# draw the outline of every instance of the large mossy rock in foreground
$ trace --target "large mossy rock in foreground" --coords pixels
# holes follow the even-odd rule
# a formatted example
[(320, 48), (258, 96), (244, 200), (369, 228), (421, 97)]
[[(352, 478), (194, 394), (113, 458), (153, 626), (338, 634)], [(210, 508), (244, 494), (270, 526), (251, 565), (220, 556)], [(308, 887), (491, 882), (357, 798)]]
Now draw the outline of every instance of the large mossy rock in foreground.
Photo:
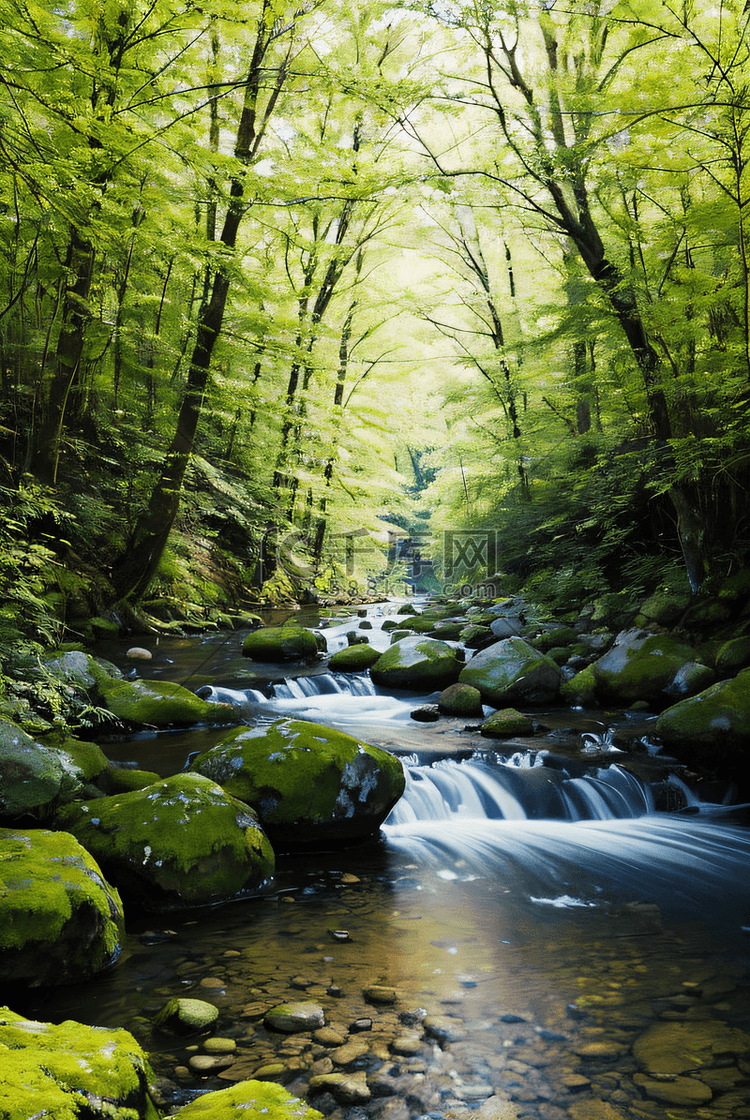
[(125, 937), (123, 908), (118, 892), (106, 883), (93, 857), (69, 834), (42, 830), (1, 829), (0, 834), (0, 982), (20, 982), (33, 986), (65, 985), (80, 982), (109, 967), (117, 960)]
[(561, 671), (554, 661), (531, 646), (520, 637), (509, 637), (487, 647), (474, 655), (461, 672), (459, 679), (461, 683), (472, 685), (480, 691), (483, 700), (494, 707), (503, 708), (519, 704), (536, 705), (550, 703), (558, 696), (561, 680)]
[(322, 1120), (322, 1114), (302, 1101), (294, 1097), (281, 1086), (275, 1083), (247, 1080), (228, 1088), (205, 1094), (189, 1104), (178, 1113), (181, 1120), (233, 1120), (240, 1116), (245, 1120)]
[(308, 661), (316, 659), (320, 652), (317, 637), (313, 632), (302, 627), (290, 625), (282, 627), (266, 627), (250, 632), (244, 640), (242, 650), (243, 655), (261, 662), (279, 663), (287, 661)]
[(216, 782), (227, 791), (254, 808), (277, 852), (309, 847), (329, 847), (362, 840), (374, 834), (404, 790), (405, 780), (401, 762), (389, 753), (337, 730), (302, 721), (282, 719), (265, 728), (244, 728), (231, 731), (216, 746), (194, 759), (192, 769)]
[(461, 666), (454, 649), (445, 643), (431, 638), (416, 636), (402, 639), (389, 647), (378, 659), (371, 668), (371, 677), (374, 683), (389, 688), (432, 691), (445, 688), (458, 678)]
[(60, 813), (60, 822), (95, 856), (109, 880), (117, 885), (127, 899), (133, 898), (147, 910), (160, 912), (228, 901), (243, 893), (257, 890), (274, 875), (274, 852), (253, 811), (207, 778), (194, 773), (184, 773), (135, 791), (68, 806)]
[(0, 1008), (0, 1115), (5, 1120), (27, 1120), (31, 1117), (46, 1117), (50, 1120), (100, 1120), (158, 1120), (159, 1114), (150, 1097), (148, 1087), (151, 1074), (145, 1053), (127, 1030), (86, 1026), (70, 1020), (58, 1025), (30, 1020), (5, 1008)]
[(733, 679), (716, 683), (695, 696), (683, 700), (663, 711), (656, 720), (655, 731), (669, 751), (685, 762), (710, 761), (712, 765), (737, 763), (746, 768), (746, 753), (750, 748), (750, 669), (746, 669)]

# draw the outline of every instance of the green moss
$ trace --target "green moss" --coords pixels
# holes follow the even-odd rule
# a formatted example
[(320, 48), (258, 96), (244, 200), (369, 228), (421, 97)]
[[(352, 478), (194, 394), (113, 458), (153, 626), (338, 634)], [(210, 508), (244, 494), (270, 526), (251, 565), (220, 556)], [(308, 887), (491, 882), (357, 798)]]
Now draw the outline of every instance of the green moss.
[(284, 844), (291, 839), (282, 831), (287, 825), (336, 826), (337, 832), (373, 831), (373, 819), (381, 820), (404, 790), (404, 778), (401, 763), (387, 752), (339, 731), (307, 722), (285, 719), (264, 728), (245, 728), (232, 731), (217, 745), (194, 760), (192, 767), (255, 808), (275, 842), (278, 835)]
[(533, 734), (533, 724), (529, 718), (513, 708), (506, 708), (495, 712), (482, 723), (480, 730), (481, 736), (497, 738), (507, 738), (515, 736), (529, 736)]
[(162, 892), (177, 895), (184, 905), (202, 905), (232, 897), (243, 889), (256, 888), (274, 873), (274, 854), (267, 837), (249, 809), (209, 779), (196, 773), (184, 773), (138, 790), (64, 807), (59, 819), (99, 861), (114, 881), (129, 883), (135, 877)]
[(282, 627), (268, 627), (253, 631), (245, 638), (242, 649), (243, 655), (258, 661), (275, 663), (293, 660), (310, 660), (315, 658), (319, 652), (317, 639), (313, 632), (302, 627), (290, 625)]
[(381, 656), (371, 669), (372, 680), (385, 686), (415, 689), (429, 689), (442, 688), (456, 680), (461, 668), (454, 649), (445, 643), (428, 637), (413, 636), (394, 641), (398, 631), (392, 631), (391, 638), (392, 644)]
[(378, 651), (368, 644), (357, 644), (341, 649), (332, 655), (329, 662), (329, 667), (332, 671), (349, 672), (361, 672), (372, 666), (378, 659), (380, 655)]
[(139, 680), (129, 681), (104, 678), (99, 683), (98, 687), (104, 706), (125, 723), (159, 726), (205, 722), (236, 722), (238, 715), (229, 705), (208, 703), (178, 684), (172, 682)]
[(147, 1085), (151, 1075), (145, 1054), (129, 1032), (92, 1027), (69, 1021), (56, 1025), (27, 1020), (6, 1008), (0, 1010), (0, 1114), (4, 1120), (27, 1120), (31, 1116), (46, 1116), (53, 1120), (75, 1120), (92, 1115), (91, 1102), (98, 1098), (111, 1103), (106, 1114), (121, 1120), (156, 1120), (158, 1115), (148, 1095)]
[(196, 1120), (206, 1116), (213, 1120), (234, 1120), (240, 1114), (244, 1120), (322, 1120), (322, 1114), (298, 1099), (293, 1097), (281, 1086), (272, 1082), (247, 1080), (229, 1088), (206, 1094), (189, 1104), (179, 1112), (180, 1120)]
[(7, 980), (15, 973), (21, 979), (23, 968), (16, 954), (35, 950), (33, 946), (54, 945), (72, 931), (68, 972), (55, 961), (47, 961), (48, 977), (41, 959), (33, 982), (66, 983), (105, 968), (117, 958), (124, 938), (124, 923), (121, 900), (117, 891), (106, 883), (96, 862), (70, 834), (43, 830), (23, 831), (2, 828), (0, 832), (0, 951), (13, 954), (3, 962), (10, 972), (3, 971)]
[(159, 781), (161, 776), (157, 773), (122, 767), (112, 766), (108, 769), (106, 785), (108, 793), (113, 794), (130, 792), (142, 789)]

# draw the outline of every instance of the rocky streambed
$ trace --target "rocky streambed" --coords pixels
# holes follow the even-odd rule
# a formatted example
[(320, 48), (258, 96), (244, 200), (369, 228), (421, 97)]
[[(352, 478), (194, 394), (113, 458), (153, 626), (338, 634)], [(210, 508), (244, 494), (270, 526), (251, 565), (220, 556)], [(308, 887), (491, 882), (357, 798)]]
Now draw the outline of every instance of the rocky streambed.
[[(247, 1084), (279, 1085), (317, 1111), (340, 1118), (446, 1116), (563, 1119), (748, 1115), (750, 1009), (747, 989), (748, 839), (718, 765), (686, 769), (654, 750), (657, 709), (668, 705), (673, 679), (661, 674), (662, 700), (609, 707), (595, 667), (618, 643), (579, 629), (588, 654), (554, 645), (560, 626), (532, 635), (514, 603), (485, 620), (445, 632), (449, 618), (421, 614), (425, 637), (405, 628), (395, 606), (325, 627), (327, 657), (308, 665), (242, 659), (242, 636), (192, 643), (188, 671), (162, 642), (137, 678), (185, 681), (211, 702), (229, 703), (247, 726), (263, 729), (283, 718), (334, 726), (403, 760), (408, 784), (397, 815), (367, 841), (335, 851), (278, 855), (272, 883), (220, 908), (127, 916), (127, 936), (114, 969), (70, 987), (12, 990), (14, 1010), (38, 1022), (75, 1021), (125, 1029), (141, 1042), (158, 1077), (153, 1100), (163, 1113), (213, 1104), (215, 1115), (243, 1115)], [(227, 731), (206, 725), (184, 733), (169, 726), (103, 742), (107, 756), (162, 779), (217, 743)], [(456, 679), (434, 678), (431, 657), (421, 679), (374, 686), (378, 671), (329, 671), (335, 655), (361, 645), (385, 655), (397, 630), (409, 654), (394, 659), (400, 673), (424, 640), (446, 645)], [(483, 651), (514, 638), (530, 647), (525, 669), (499, 693), (497, 668), (485, 692), (461, 676), (474, 651), (459, 632), (469, 625), (485, 628)], [(576, 711), (560, 707), (560, 695), (573, 683), (600, 691), (597, 707)], [(480, 692), (480, 710), (458, 716), (445, 710), (457, 683)], [(528, 694), (532, 657), (558, 689), (540, 702)], [(659, 632), (629, 625), (620, 641), (636, 652)], [(181, 1022), (170, 1005), (185, 999), (209, 1019)], [(523, 722), (497, 729), (497, 714), (513, 711)], [(124, 643), (112, 656), (129, 672)], [(500, 638), (493, 623), (524, 631)], [(742, 734), (727, 736), (736, 758)], [(654, 678), (654, 642), (645, 651)], [(518, 656), (517, 640), (503, 650)]]

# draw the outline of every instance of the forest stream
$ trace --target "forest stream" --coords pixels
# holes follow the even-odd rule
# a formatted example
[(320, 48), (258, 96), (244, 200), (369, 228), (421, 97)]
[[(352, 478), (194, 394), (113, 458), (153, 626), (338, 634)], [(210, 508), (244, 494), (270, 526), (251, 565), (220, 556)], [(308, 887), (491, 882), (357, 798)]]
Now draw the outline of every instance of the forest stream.
[[(162, 638), (140, 675), (178, 681), (201, 694), (244, 704), (249, 722), (289, 713), (347, 731), (400, 755), (407, 772), (407, 790), (374, 842), (331, 853), (278, 857), (276, 877), (266, 893), (214, 909), (132, 920), (126, 950), (109, 974), (74, 988), (31, 995), (27, 1014), (50, 1021), (71, 1020), (131, 1030), (150, 1052), (167, 1107), (253, 1076), (270, 1077), (326, 1113), (355, 1118), (479, 1117), (483, 1120), (612, 1120), (622, 1118), (750, 1117), (750, 1064), (741, 1032), (750, 1032), (750, 838), (736, 807), (698, 802), (683, 771), (662, 759), (648, 738), (648, 718), (637, 729), (639, 751), (618, 754), (611, 730), (628, 722), (622, 713), (560, 710), (533, 714), (550, 731), (510, 743), (481, 739), (462, 718), (417, 723), (410, 714), (432, 698), (377, 692), (366, 677), (334, 676), (321, 667), (284, 676), (241, 657), (242, 633), (184, 639)], [(217, 742), (223, 729), (198, 728), (103, 743), (109, 758), (168, 776), (182, 769), (191, 755)], [(189, 994), (219, 1007), (214, 1064), (201, 1075), (189, 1066), (204, 1041), (151, 1035), (147, 1024), (170, 997)], [(276, 1035), (262, 1024), (266, 1009), (290, 1000), (315, 1001), (325, 1011), (328, 1045), (310, 1033)], [(331, 1063), (341, 1070), (366, 1073), (367, 1095), (348, 1104), (308, 1092), (310, 1077)], [(338, 615), (322, 630), (333, 653), (362, 620)], [(397, 607), (389, 604), (368, 609), (370, 643), (384, 650), (390, 637), (379, 625)], [(132, 673), (124, 642), (100, 647), (97, 652)], [(313, 611), (295, 617), (305, 625), (320, 624)]]

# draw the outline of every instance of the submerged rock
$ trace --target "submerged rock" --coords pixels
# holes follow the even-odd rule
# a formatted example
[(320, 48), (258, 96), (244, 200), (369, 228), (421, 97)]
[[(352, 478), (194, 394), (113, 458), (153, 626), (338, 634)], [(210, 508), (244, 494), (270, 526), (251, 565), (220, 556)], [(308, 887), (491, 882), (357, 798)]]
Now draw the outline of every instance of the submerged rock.
[(253, 811), (207, 778), (195, 773), (184, 773), (135, 791), (68, 806), (60, 813), (60, 822), (97, 858), (109, 879), (148, 910), (161, 911), (215, 904), (259, 888), (272, 877), (275, 863), (272, 848)]
[(527, 717), (513, 708), (505, 708), (499, 710), (488, 717), (481, 725), (480, 732), (482, 736), (493, 738), (508, 738), (516, 736), (532, 736), (534, 731), (532, 721)]
[(362, 840), (374, 834), (406, 788), (401, 762), (383, 749), (365, 743), (343, 732), (304, 721), (282, 719), (265, 728), (244, 728), (231, 731), (219, 744), (195, 758), (191, 768), (220, 784), (224, 789), (254, 808), (277, 851), (288, 851), (312, 845), (322, 846)]
[(2, 1066), (0, 1082), (0, 1114), (7, 1120), (27, 1120), (32, 1117), (96, 1120), (115, 1117), (131, 1120), (158, 1120), (159, 1114), (150, 1097), (148, 1087), (151, 1074), (146, 1055), (131, 1034), (126, 1030), (86, 1026), (69, 1020), (59, 1025), (29, 1020), (5, 1008), (0, 1010), (0, 1051)]
[(551, 702), (557, 697), (562, 677), (560, 669), (554, 661), (531, 646), (520, 637), (509, 637), (487, 647), (472, 657), (460, 674), (459, 682), (474, 686), (479, 690), (484, 701), (496, 707), (505, 707), (518, 703), (538, 705)]
[(125, 935), (123, 908), (118, 892), (105, 881), (97, 863), (72, 835), (53, 831), (1, 829), (0, 834), (0, 981), (21, 981), (32, 986), (61, 985), (79, 982), (111, 966), (119, 956)]
[(482, 698), (479, 690), (468, 684), (456, 682), (442, 691), (438, 699), (438, 705), (443, 714), (455, 716), (481, 716), (483, 712)]
[(317, 1003), (309, 1001), (299, 1001), (280, 1005), (269, 1010), (264, 1017), (264, 1023), (267, 1028), (286, 1034), (317, 1031), (325, 1026), (325, 1016), (323, 1008)]
[(153, 726), (186, 725), (204, 722), (237, 722), (237, 712), (231, 705), (206, 702), (193, 693), (174, 682), (137, 680), (133, 681), (111, 678), (104, 678), (98, 682), (97, 690), (104, 706), (119, 720), (128, 724)]
[(462, 665), (453, 648), (441, 641), (417, 635), (403, 638), (395, 643), (381, 655), (371, 670), (371, 677), (376, 684), (388, 687), (418, 690), (443, 688), (457, 680)]

